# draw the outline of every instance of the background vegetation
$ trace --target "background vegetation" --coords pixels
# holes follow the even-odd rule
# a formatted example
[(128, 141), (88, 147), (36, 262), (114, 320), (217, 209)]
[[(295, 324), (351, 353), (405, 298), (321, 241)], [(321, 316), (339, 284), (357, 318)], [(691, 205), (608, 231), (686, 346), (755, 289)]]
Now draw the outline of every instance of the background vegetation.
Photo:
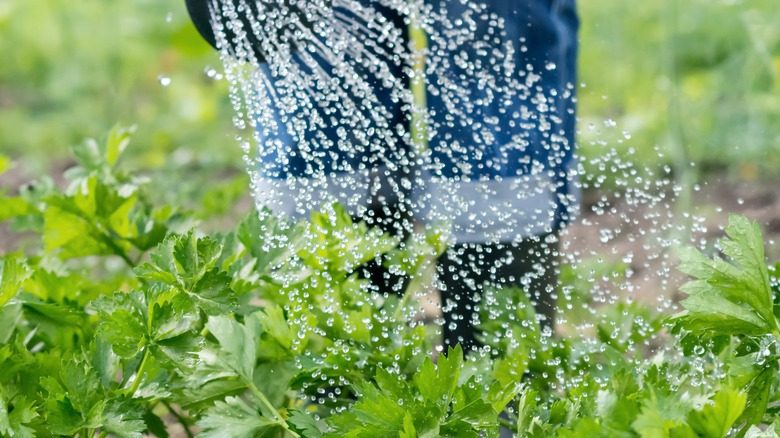
[[(100, 135), (116, 122), (139, 125), (131, 160), (137, 167), (181, 169), (197, 165), (205, 179), (226, 168), (241, 169), (240, 151), (233, 139), (230, 110), (225, 82), (210, 78), (207, 70), (220, 68), (218, 57), (200, 40), (187, 18), (183, 1), (69, 2), (62, 0), (5, 0), (0, 3), (0, 53), (0, 152), (20, 161), (31, 174), (50, 172), (49, 166), (67, 159), (65, 146)], [(582, 24), (580, 70), (581, 147), (586, 158), (602, 156), (605, 148), (634, 148), (641, 161), (652, 168), (668, 164), (682, 172), (692, 162), (748, 180), (772, 174), (780, 158), (780, 10), (773, 0), (667, 0), (637, 3), (602, 0), (580, 1)], [(162, 86), (160, 78), (170, 78), (170, 85)]]

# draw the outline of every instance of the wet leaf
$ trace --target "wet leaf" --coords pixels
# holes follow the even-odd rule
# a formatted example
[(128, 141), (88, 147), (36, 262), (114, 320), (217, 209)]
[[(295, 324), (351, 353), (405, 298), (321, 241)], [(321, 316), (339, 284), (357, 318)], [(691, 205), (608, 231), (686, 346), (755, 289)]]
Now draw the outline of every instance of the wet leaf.
[(198, 423), (203, 429), (198, 436), (218, 438), (226, 437), (251, 438), (262, 436), (277, 425), (275, 422), (263, 417), (239, 397), (228, 397), (223, 401), (216, 402), (213, 408), (208, 409), (203, 417)]
[(711, 437), (721, 437), (726, 436), (733, 426), (744, 410), (746, 405), (746, 394), (732, 391), (719, 391), (712, 399), (712, 404), (707, 404), (700, 410), (691, 411), (688, 415), (687, 420), (688, 424), (698, 436)]

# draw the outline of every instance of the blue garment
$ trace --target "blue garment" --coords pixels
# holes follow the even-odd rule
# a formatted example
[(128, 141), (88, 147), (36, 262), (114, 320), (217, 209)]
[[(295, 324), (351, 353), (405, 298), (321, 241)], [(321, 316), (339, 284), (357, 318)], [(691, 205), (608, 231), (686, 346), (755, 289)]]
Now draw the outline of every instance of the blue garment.
[[(481, 0), (477, 2), (450, 1), (447, 5), (450, 22), (463, 21), (462, 25), (447, 31), (454, 34), (463, 29), (477, 41), (487, 41), (492, 51), (480, 51), (480, 45), (470, 42), (463, 49), (451, 47), (448, 39), (430, 39), (430, 51), (444, 59), (434, 68), (429, 69), (429, 79), (434, 85), (448, 79), (465, 88), (465, 93), (455, 93), (460, 102), (445, 102), (441, 94), (429, 93), (428, 106), (434, 119), (442, 118), (470, 102), (480, 102), (492, 99), (488, 104), (480, 105), (449, 123), (441, 124), (431, 142), (432, 160), (437, 163), (443, 177), (476, 180), (519, 177), (537, 172), (551, 171), (558, 198), (553, 230), (571, 219), (573, 206), (566, 201), (571, 190), (575, 148), (576, 102), (575, 97), (578, 19), (574, 0)], [(482, 65), (485, 69), (508, 57), (514, 66), (514, 74), (505, 82), (486, 87), (479, 83), (479, 76), (469, 70), (468, 65)], [(485, 6), (484, 14), (493, 14), (504, 21), (503, 34), (495, 35), (488, 21), (477, 19), (471, 22), (457, 19), (469, 15), (475, 2)], [(516, 95), (505, 101), (496, 90), (515, 88)], [(449, 147), (455, 140), (461, 144), (459, 148)], [(518, 80), (525, 86), (517, 89)], [(528, 80), (532, 74), (539, 77)]]
[[(428, 48), (433, 55), (427, 68), (429, 84), (428, 109), (436, 122), (427, 159), (436, 168), (435, 176), (456, 181), (495, 181), (501, 184), (514, 178), (532, 177), (536, 180), (549, 180), (552, 190), (551, 201), (537, 202), (533, 208), (552, 211), (551, 220), (535, 218), (526, 221), (540, 224), (526, 227), (538, 234), (555, 229), (572, 218), (575, 203), (572, 199), (575, 134), (575, 94), (578, 20), (574, 0), (479, 0), (484, 10), (474, 14), (474, 1), (450, 0), (442, 2), (453, 26), (431, 35)], [(277, 147), (267, 149), (261, 160), (263, 165), (259, 172), (268, 179), (305, 178), (323, 173), (335, 174), (382, 165), (370, 149), (358, 154), (348, 147), (340, 149), (337, 144), (355, 142), (355, 133), (369, 131), (363, 127), (346, 129), (337, 125), (322, 125), (315, 134), (332, 141), (334, 145), (317, 152), (315, 162), (302, 156), (292, 135), (286, 134), (275, 136)], [(375, 93), (392, 115), (391, 126), (409, 126), (403, 102), (394, 102), (388, 89), (378, 86)], [(495, 83), (487, 86), (479, 80), (479, 68), (489, 68), (507, 59), (515, 66), (505, 83)], [(503, 20), (503, 32), (496, 36), (494, 27), (485, 19), (461, 20), (471, 16), (489, 16)], [(396, 156), (402, 157), (409, 147), (408, 140), (399, 133), (392, 140), (398, 152)], [(387, 9), (382, 10), (398, 27), (405, 28), (402, 18)], [(368, 66), (357, 65), (355, 72), (365, 77), (373, 77)], [(470, 36), (464, 45), (456, 44), (459, 30)], [(406, 82), (402, 66), (395, 66), (392, 73)], [(388, 139), (370, 137), (370, 141), (380, 145)], [(378, 9), (376, 0), (362, 0), (367, 4)], [(270, 140), (261, 133), (257, 135), (262, 143)], [(505, 99), (500, 91), (504, 89), (512, 89)], [(366, 116), (370, 116), (371, 108), (363, 108)], [(439, 93), (439, 89), (449, 89), (448, 94)], [(320, 65), (326, 69), (331, 68), (324, 62)]]
[[(372, 117), (376, 116), (376, 109), (368, 105), (357, 108), (367, 126), (351, 126), (337, 120), (329, 120), (325, 112), (332, 102), (315, 101), (311, 103), (318, 115), (324, 119), (324, 123), (307, 133), (310, 140), (320, 138), (334, 142), (330, 147), (319, 145), (313, 153), (317, 156), (314, 160), (307, 158), (311, 151), (302, 151), (295, 136), (283, 128), (264, 133), (261, 126), (256, 134), (258, 143), (264, 145), (261, 149), (261, 173), (264, 177), (274, 179), (285, 179), (289, 177), (308, 177), (324, 174), (351, 172), (360, 169), (372, 169), (384, 164), (381, 160), (396, 160), (405, 155), (410, 144), (402, 135), (408, 125), (407, 115), (403, 108), (403, 102), (393, 99), (392, 88), (376, 83), (371, 83), (373, 93), (389, 114), (385, 119), (394, 133), (392, 150), (387, 150), (388, 139), (383, 137), (383, 132), (375, 130), (373, 134), (367, 134), (370, 130)], [(300, 67), (302, 75), (312, 75), (312, 69), (317, 68), (327, 73), (327, 77), (338, 77), (332, 64), (316, 53), (309, 53), (311, 59), (307, 61), (299, 54), (292, 55), (296, 67)], [(387, 57), (393, 51), (386, 42), (380, 42), (377, 49), (369, 50), (379, 63), (390, 66), (390, 74), (404, 84), (409, 84), (402, 64)], [(404, 40), (408, 41), (408, 31), (403, 19), (397, 12), (377, 4), (375, 0), (364, 0), (365, 4), (374, 8), (378, 14), (388, 18), (395, 29), (402, 33)], [(354, 72), (361, 77), (376, 81), (376, 73), (362, 60), (356, 60), (347, 55), (347, 64), (354, 66)], [(263, 75), (270, 80), (276, 90), (289, 90), (290, 87), (279, 86), (269, 64), (263, 63), (261, 67)], [(362, 22), (353, 12), (339, 7), (338, 12), (357, 22)], [(279, 121), (287, 119), (273, 103), (270, 109), (275, 112), (275, 118)], [(351, 147), (358, 142), (358, 134), (363, 136), (362, 141), (373, 145), (369, 147), (357, 148)], [(385, 149), (382, 154), (375, 153), (378, 148)], [(346, 89), (347, 94), (354, 91)]]

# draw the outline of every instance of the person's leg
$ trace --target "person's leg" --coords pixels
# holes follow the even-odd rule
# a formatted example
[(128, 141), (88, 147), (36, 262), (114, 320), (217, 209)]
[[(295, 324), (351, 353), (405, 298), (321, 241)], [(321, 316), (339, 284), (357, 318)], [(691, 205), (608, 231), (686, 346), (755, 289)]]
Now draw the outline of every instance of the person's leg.
[(445, 347), (460, 343), (465, 351), (479, 347), (476, 337), (483, 286), (487, 284), (500, 287), (520, 287), (528, 293), (539, 317), (542, 327), (553, 328), (556, 309), (556, 294), (559, 266), (558, 239), (555, 233), (526, 239), (518, 244), (456, 244), (438, 262), (439, 276), (443, 287), (441, 291), (444, 321), (443, 338)]
[[(411, 178), (411, 169), (407, 166), (397, 166), (394, 172), (386, 168), (372, 177), (371, 200), (368, 209), (362, 216), (354, 217), (356, 221), (365, 221), (368, 226), (378, 228), (399, 240), (403, 246), (413, 231), (413, 219), (411, 205), (411, 190), (403, 187), (402, 180)], [(382, 258), (368, 263), (362, 268), (361, 276), (370, 280), (374, 291), (384, 294), (394, 294), (399, 295), (404, 293), (409, 283), (409, 279), (402, 275), (394, 274), (382, 264)]]

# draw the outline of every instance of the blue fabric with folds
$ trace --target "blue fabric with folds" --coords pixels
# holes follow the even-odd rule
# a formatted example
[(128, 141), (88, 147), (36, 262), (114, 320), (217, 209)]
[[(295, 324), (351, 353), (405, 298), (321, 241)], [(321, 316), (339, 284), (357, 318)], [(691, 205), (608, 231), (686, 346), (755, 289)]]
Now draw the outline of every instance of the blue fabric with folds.
[[(480, 0), (487, 12), (504, 20), (504, 32), (492, 46), (506, 55), (512, 53), (512, 60), (516, 66), (512, 80), (525, 81), (529, 71), (540, 77), (525, 90), (526, 98), (495, 99), (489, 104), (477, 106), (463, 119), (456, 117), (452, 124), (441, 123), (430, 143), (432, 160), (443, 177), (486, 180), (522, 176), (541, 169), (556, 181), (556, 191), (562, 200), (569, 193), (572, 182), (570, 169), (573, 165), (574, 155), (576, 67), (578, 19), (574, 0)], [(287, 156), (279, 157), (279, 152), (263, 155), (261, 173), (268, 178), (307, 177), (317, 172), (336, 173), (345, 168), (355, 169), (380, 165), (375, 156), (356, 154), (349, 155), (332, 151), (322, 151), (320, 165), (314, 166), (301, 157), (291, 136), (282, 135), (275, 139), (282, 143)], [(469, 45), (452, 50), (442, 46), (450, 41), (429, 41), (430, 50), (444, 60), (429, 79), (434, 85), (450, 79), (467, 90), (464, 97), (476, 102), (487, 97), (484, 87), (472, 79), (458, 83), (459, 78), (475, 77), (459, 67), (458, 60), (485, 61), (496, 54), (484, 55)], [(437, 120), (444, 120), (443, 116), (451, 112), (441, 95), (429, 92), (428, 107)], [(394, 115), (393, 124), (404, 124), (406, 117), (400, 103), (392, 103), (387, 92), (379, 91), (378, 95)], [(452, 18), (460, 17), (469, 9), (468, 2), (457, 0), (446, 0), (448, 12)], [(477, 40), (485, 36), (490, 29), (484, 20), (475, 20), (477, 28), (474, 34)], [(336, 141), (340, 138), (337, 127), (327, 127), (318, 133)], [(566, 206), (560, 206), (556, 220), (560, 223), (567, 221)], [(541, 93), (546, 99), (545, 107), (538, 106), (538, 97)], [(513, 53), (504, 48), (509, 41), (513, 47)], [(455, 142), (461, 146), (457, 149), (448, 147)], [(403, 71), (399, 67), (394, 73), (401, 76)], [(405, 143), (402, 138), (397, 138), (399, 146)], [(374, 6), (373, 0), (363, 0)]]

